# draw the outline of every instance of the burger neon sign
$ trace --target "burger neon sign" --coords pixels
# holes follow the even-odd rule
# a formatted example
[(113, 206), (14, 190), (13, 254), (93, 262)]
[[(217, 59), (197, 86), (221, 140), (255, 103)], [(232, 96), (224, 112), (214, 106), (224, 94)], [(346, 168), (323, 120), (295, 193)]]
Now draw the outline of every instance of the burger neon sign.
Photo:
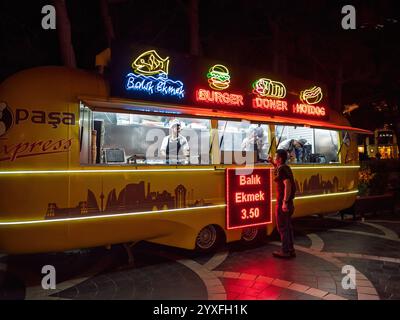
[(195, 93), (195, 97), (197, 102), (211, 103), (213, 104), (229, 106), (244, 106), (244, 99), (243, 95), (226, 92), (221, 91), (229, 88), (231, 76), (227, 67), (220, 64), (216, 64), (210, 68), (207, 74), (208, 81), (210, 88), (215, 90), (203, 89), (197, 89)]
[(230, 84), (230, 76), (228, 68), (223, 65), (217, 64), (210, 68), (208, 73), (207, 76), (209, 84), (212, 89), (219, 90), (223, 90), (228, 88)]

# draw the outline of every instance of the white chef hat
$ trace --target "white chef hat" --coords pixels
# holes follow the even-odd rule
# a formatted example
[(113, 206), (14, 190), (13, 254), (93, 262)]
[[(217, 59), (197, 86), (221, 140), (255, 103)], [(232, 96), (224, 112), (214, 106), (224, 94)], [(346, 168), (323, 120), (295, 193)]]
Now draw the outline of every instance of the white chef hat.
[(174, 120), (170, 122), (169, 128), (172, 129), (173, 127), (173, 126), (177, 125), (181, 126), (181, 122), (177, 119), (174, 119)]

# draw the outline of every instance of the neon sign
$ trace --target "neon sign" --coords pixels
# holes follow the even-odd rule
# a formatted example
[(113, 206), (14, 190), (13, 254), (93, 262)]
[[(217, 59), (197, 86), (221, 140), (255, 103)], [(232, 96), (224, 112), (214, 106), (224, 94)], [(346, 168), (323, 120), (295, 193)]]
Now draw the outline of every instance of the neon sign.
[(327, 113), (325, 107), (309, 105), (307, 104), (298, 104), (298, 103), (293, 105), (293, 113), (296, 114), (312, 116), (319, 117), (325, 117)]
[(243, 106), (243, 96), (238, 94), (233, 94), (225, 92), (220, 92), (204, 89), (200, 89), (196, 90), (196, 100), (200, 102), (203, 102), (223, 105), (238, 106)]
[(207, 89), (199, 89), (195, 91), (195, 98), (197, 102), (201, 102), (220, 105), (233, 106), (244, 106), (244, 99), (243, 95), (225, 92), (219, 92), (222, 90), (227, 89), (230, 84), (230, 76), (229, 71), (224, 65), (216, 64), (210, 68), (207, 74), (208, 81), (209, 85), (212, 89), (219, 90), (215, 91)]
[(267, 224), (272, 222), (271, 195), (271, 172), (269, 168), (261, 168), (253, 169), (250, 174), (242, 169), (228, 168), (226, 171), (226, 186), (227, 214), (227, 229), (234, 229), (247, 227)]
[(135, 73), (143, 75), (152, 75), (164, 73), (164, 74), (168, 75), (169, 57), (162, 59), (155, 50), (150, 50), (143, 53), (136, 58), (132, 64), (132, 67)]
[(150, 95), (156, 94), (160, 94), (164, 95), (175, 96), (179, 98), (184, 98), (185, 93), (182, 81), (175, 81), (168, 79), (165, 75), (161, 75), (157, 77), (137, 75), (130, 73), (126, 76), (127, 78), (126, 85), (126, 89), (129, 90), (144, 92)]
[(288, 103), (284, 100), (279, 100), (286, 96), (286, 89), (283, 83), (269, 79), (265, 78), (261, 78), (252, 83), (253, 93), (257, 95), (257, 97), (252, 99), (252, 105), (253, 109), (261, 109), (267, 111), (275, 112), (284, 113), (288, 112)]
[(269, 79), (265, 78), (261, 78), (256, 81), (252, 84), (253, 89), (253, 93), (254, 93), (261, 97), (267, 97), (279, 99), (283, 99), (286, 95), (286, 89), (283, 83)]
[(168, 78), (169, 57), (161, 58), (155, 50), (150, 50), (143, 53), (136, 58), (132, 64), (132, 67), (135, 73), (127, 73), (125, 87), (129, 91), (133, 91), (142, 92), (151, 95), (158, 94), (158, 95), (175, 97), (181, 99), (185, 96), (184, 84), (180, 81), (176, 81)]
[(323, 96), (321, 87), (317, 87), (315, 86), (313, 87), (300, 92), (300, 100), (305, 104), (313, 105), (318, 103), (322, 100)]
[(208, 73), (207, 76), (209, 84), (212, 89), (219, 90), (223, 90), (228, 88), (230, 84), (230, 76), (228, 68), (223, 65), (217, 64), (210, 68)]
[(288, 105), (287, 101), (283, 100), (277, 100), (269, 99), (257, 98), (259, 97), (252, 99), (252, 105), (254, 109), (261, 109), (271, 111), (287, 112), (288, 110), (287, 104)]

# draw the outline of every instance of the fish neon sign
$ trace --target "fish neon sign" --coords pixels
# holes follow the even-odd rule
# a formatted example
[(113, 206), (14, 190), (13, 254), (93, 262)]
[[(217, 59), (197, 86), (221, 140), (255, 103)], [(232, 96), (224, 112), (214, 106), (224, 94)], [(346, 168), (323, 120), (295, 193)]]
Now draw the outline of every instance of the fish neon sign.
[(164, 74), (168, 75), (169, 61), (169, 57), (161, 58), (159, 54), (154, 50), (150, 50), (143, 53), (136, 58), (132, 64), (132, 67), (135, 73), (143, 75), (148, 75), (146, 76), (152, 75), (164, 73)]
[(219, 64), (216, 64), (210, 68), (208, 73), (207, 76), (209, 84), (212, 89), (219, 90), (223, 90), (228, 88), (230, 84), (230, 76), (228, 68), (223, 65)]
[(134, 73), (131, 72), (126, 75), (125, 89), (129, 91), (133, 91), (142, 92), (151, 95), (158, 94), (158, 95), (175, 97), (181, 99), (185, 96), (184, 85), (182, 81), (169, 79), (168, 75), (169, 63), (169, 57), (163, 58), (154, 50), (150, 50), (141, 54), (133, 61), (132, 66)]
[(300, 92), (300, 96), (299, 96), (301, 101), (306, 104), (313, 105), (318, 103), (322, 100), (323, 96), (321, 87), (314, 86), (314, 87), (305, 90)]

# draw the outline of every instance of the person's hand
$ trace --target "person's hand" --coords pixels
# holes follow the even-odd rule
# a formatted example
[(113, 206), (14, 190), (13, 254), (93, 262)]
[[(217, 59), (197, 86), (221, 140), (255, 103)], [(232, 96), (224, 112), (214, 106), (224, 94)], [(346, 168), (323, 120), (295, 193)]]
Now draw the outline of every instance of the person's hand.
[(288, 212), (289, 210), (287, 203), (287, 202), (284, 201), (282, 205), (282, 211), (284, 212)]
[(271, 156), (268, 156), (267, 161), (270, 163), (272, 163), (272, 159), (273, 160)]

